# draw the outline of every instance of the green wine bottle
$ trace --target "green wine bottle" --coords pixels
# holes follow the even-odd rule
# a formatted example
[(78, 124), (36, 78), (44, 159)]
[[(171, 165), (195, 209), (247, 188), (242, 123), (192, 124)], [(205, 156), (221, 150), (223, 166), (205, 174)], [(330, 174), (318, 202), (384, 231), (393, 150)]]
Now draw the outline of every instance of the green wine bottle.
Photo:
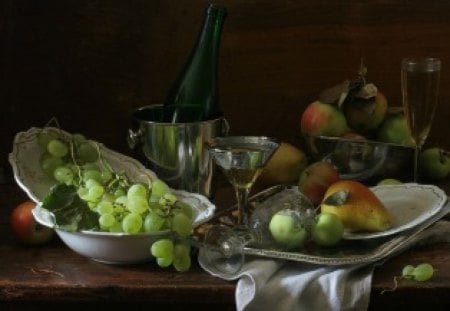
[(226, 9), (221, 5), (210, 4), (206, 10), (204, 21), (196, 43), (183, 69), (175, 82), (170, 89), (166, 98), (163, 104), (163, 122), (181, 123), (195, 122), (214, 119), (221, 116), (222, 112), (218, 103), (218, 75), (217, 70), (219, 46), (223, 23), (226, 15)]

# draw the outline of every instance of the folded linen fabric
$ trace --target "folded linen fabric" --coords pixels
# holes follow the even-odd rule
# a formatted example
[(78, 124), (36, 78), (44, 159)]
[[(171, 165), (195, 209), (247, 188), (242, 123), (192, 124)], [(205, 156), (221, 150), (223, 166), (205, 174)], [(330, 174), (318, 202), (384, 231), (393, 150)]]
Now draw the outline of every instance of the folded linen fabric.
[[(208, 264), (205, 257), (204, 250), (200, 249), (198, 260), (202, 268), (214, 276), (229, 280), (238, 280), (235, 296), (237, 310), (277, 310), (281, 311), (296, 310), (364, 310), (368, 309), (372, 278), (374, 267), (387, 259), (373, 263), (365, 263), (356, 265), (338, 266), (328, 266), (282, 260), (266, 259), (255, 257), (249, 257), (240, 271), (234, 275), (226, 275), (216, 270)], [(407, 240), (402, 246), (388, 256), (393, 256), (416, 244), (421, 243), (450, 242), (450, 221), (440, 220), (429, 228), (415, 235), (414, 239)]]

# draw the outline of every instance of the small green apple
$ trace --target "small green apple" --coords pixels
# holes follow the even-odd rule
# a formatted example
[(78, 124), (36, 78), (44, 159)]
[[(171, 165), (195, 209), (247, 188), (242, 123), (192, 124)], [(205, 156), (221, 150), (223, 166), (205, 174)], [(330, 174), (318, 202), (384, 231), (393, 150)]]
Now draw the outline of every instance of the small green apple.
[(378, 131), (377, 136), (377, 140), (382, 142), (391, 143), (413, 147), (414, 143), (410, 134), (405, 117), (402, 113), (398, 113), (387, 116), (384, 121), (381, 125)]
[(274, 240), (282, 245), (288, 249), (299, 248), (303, 246), (306, 240), (307, 232), (303, 225), (298, 221), (298, 217), (295, 216), (295, 211), (289, 210), (281, 210), (273, 215), (270, 221), (269, 225), (269, 229)]
[(436, 180), (438, 179), (442, 179), (448, 176), (450, 172), (450, 158), (448, 153), (442, 149), (437, 147), (432, 147), (421, 151), (419, 158), (419, 162), (420, 174), (427, 178)]
[(344, 231), (344, 226), (342, 222), (339, 217), (334, 214), (330, 213), (320, 213), (316, 218), (316, 220), (312, 227), (312, 231), (311, 232), (313, 241), (317, 244), (321, 246), (334, 246), (342, 239)]

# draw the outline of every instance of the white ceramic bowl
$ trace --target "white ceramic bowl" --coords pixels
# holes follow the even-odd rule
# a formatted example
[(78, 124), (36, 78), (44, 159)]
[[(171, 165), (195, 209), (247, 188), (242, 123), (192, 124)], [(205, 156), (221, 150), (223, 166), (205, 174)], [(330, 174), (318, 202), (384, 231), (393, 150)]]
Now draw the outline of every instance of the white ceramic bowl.
[[(122, 233), (92, 232), (94, 231), (68, 232), (55, 228), (56, 233), (69, 248), (82, 255), (101, 262), (123, 264), (141, 262), (151, 260), (150, 247), (153, 242), (169, 235), (169, 230), (150, 234), (143, 233), (134, 235)], [(40, 147), (37, 141), (37, 136), (41, 128), (32, 128), (27, 131), (18, 133), (15, 137), (13, 144), (13, 149), (9, 156), (9, 161), (13, 169), (15, 179), (18, 184), (28, 195), (34, 201), (39, 204), (33, 211), (34, 216), (39, 223), (49, 227), (54, 227), (54, 219), (50, 212), (42, 208), (40, 204), (48, 193), (54, 182), (41, 171), (39, 161)], [(145, 181), (149, 178), (156, 178), (155, 173), (147, 169), (139, 162), (134, 159), (111, 150), (99, 143), (103, 156), (116, 171), (124, 172), (132, 181)], [(194, 216), (194, 226), (204, 223), (211, 219), (214, 215), (215, 207), (205, 196), (180, 190), (172, 190), (178, 199), (189, 204), (193, 208)], [(56, 131), (68, 136), (71, 134), (55, 128), (49, 128), (49, 130)]]

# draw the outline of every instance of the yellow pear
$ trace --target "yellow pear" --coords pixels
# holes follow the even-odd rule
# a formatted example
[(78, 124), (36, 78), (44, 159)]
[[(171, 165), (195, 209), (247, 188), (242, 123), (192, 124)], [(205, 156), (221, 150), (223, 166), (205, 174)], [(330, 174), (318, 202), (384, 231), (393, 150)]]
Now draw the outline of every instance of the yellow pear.
[(298, 148), (286, 142), (282, 142), (266, 165), (258, 179), (258, 183), (267, 186), (278, 184), (288, 184), (297, 182), (301, 172), (307, 166), (307, 159), (305, 153)]
[(321, 212), (332, 213), (339, 217), (348, 231), (365, 231), (374, 232), (388, 230), (392, 225), (392, 219), (390, 214), (383, 204), (369, 188), (359, 182), (350, 180), (340, 180), (329, 187), (326, 192), (323, 200), (321, 204)]

